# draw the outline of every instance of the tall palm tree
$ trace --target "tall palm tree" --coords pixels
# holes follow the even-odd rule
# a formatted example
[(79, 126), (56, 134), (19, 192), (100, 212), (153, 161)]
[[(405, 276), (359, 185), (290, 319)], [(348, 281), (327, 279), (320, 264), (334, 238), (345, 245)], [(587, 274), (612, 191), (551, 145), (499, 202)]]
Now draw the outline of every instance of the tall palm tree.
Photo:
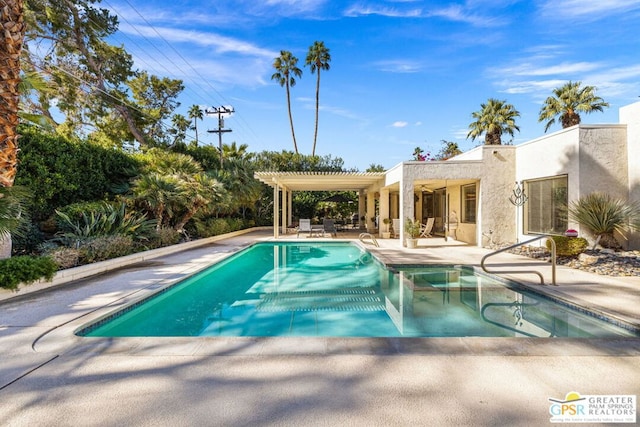
[(329, 70), (330, 68), (329, 62), (332, 60), (328, 48), (325, 47), (324, 42), (320, 41), (315, 41), (313, 45), (309, 47), (309, 50), (306, 59), (305, 65), (310, 66), (310, 70), (313, 75), (317, 70), (316, 97), (315, 120), (314, 142), (313, 143), (312, 156), (315, 155), (318, 127), (319, 103), (320, 73), (321, 70)]
[(302, 70), (297, 67), (298, 58), (295, 57), (291, 52), (282, 50), (279, 57), (275, 58), (273, 65), (276, 71), (271, 77), (272, 80), (276, 80), (280, 85), (286, 88), (287, 101), (288, 111), (295, 153), (298, 154), (298, 149), (295, 135), (290, 102), (290, 87), (295, 86), (296, 82), (295, 77), (301, 78), (302, 74)]
[(470, 130), (467, 136), (473, 140), (485, 133), (485, 145), (502, 145), (501, 137), (503, 133), (507, 133), (513, 137), (516, 130), (519, 132), (520, 128), (516, 125), (515, 120), (520, 114), (513, 105), (509, 104), (505, 101), (489, 98), (486, 104), (481, 104), (481, 110), (472, 113), (472, 117), (477, 120), (469, 125)]
[(602, 112), (604, 107), (609, 107), (609, 104), (595, 94), (596, 87), (592, 86), (587, 86), (581, 87), (581, 82), (572, 82), (570, 81), (562, 86), (553, 90), (554, 96), (551, 96), (546, 99), (541, 109), (538, 121), (541, 122), (547, 120), (545, 128), (545, 133), (555, 122), (555, 118), (560, 115), (560, 120), (563, 129), (569, 127), (579, 124), (581, 120), (579, 113), (590, 113), (594, 111), (598, 111)]
[(194, 123), (193, 128), (195, 131), (195, 145), (197, 148), (199, 140), (198, 135), (197, 120), (203, 120), (204, 115), (204, 111), (201, 109), (199, 105), (192, 105), (188, 111), (188, 116), (189, 118), (194, 120)]
[[(0, 0), (0, 34), (2, 34), (2, 42), (0, 42), (0, 187), (12, 187), (17, 170), (18, 142), (17, 127), (19, 123), (20, 77), (20, 59), (24, 38), (25, 29), (22, 0)], [(9, 231), (0, 232), (0, 257), (9, 257), (11, 253), (11, 239)], [(6, 193), (2, 192), (0, 197), (4, 197)]]

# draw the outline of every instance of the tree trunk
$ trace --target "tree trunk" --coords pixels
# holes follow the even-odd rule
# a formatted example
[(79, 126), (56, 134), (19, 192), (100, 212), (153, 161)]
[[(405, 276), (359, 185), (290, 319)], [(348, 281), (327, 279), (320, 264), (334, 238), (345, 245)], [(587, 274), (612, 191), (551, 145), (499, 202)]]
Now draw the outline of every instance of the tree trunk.
[(0, 235), (0, 259), (4, 259), (9, 258), (11, 257), (12, 245), (11, 234), (7, 233), (3, 235)]
[(320, 67), (318, 67), (317, 83), (316, 88), (316, 98), (315, 121), (315, 127), (313, 145), (312, 152), (312, 156), (316, 155), (315, 154), (317, 137), (318, 129), (319, 104), (319, 98), (320, 76)]
[[(18, 113), (19, 109), (20, 59), (24, 37), (23, 0), (0, 0), (0, 186), (12, 188), (17, 170), (18, 140), (17, 127), (19, 123)], [(12, 245), (10, 233), (0, 234), (0, 259), (10, 258)]]
[(20, 59), (24, 37), (23, 4), (21, 0), (10, 1), (0, 0), (0, 185), (7, 187), (13, 186), (17, 167), (18, 143), (17, 127), (19, 123), (18, 113), (19, 109)]
[(288, 108), (288, 112), (290, 123), (294, 146), (295, 154), (298, 154), (298, 149), (295, 135), (293, 121), (292, 117), (290, 101), (290, 96), (289, 85), (287, 82), (286, 86), (287, 102)]

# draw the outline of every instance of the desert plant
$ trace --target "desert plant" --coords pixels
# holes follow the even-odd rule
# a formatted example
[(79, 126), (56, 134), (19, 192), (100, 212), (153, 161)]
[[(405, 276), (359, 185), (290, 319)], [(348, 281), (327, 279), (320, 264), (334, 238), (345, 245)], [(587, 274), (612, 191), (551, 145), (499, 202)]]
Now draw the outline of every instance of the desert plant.
[(98, 237), (119, 235), (135, 237), (137, 239), (146, 239), (154, 228), (155, 222), (147, 219), (145, 214), (133, 213), (127, 212), (124, 203), (118, 206), (114, 206), (105, 202), (102, 211), (83, 212), (78, 220), (74, 220), (68, 215), (61, 211), (55, 211), (60, 220), (58, 225), (63, 229), (58, 234), (60, 238), (68, 244), (71, 242), (86, 242)]
[(629, 204), (622, 200), (614, 198), (608, 194), (598, 192), (594, 192), (585, 196), (570, 204), (569, 209), (569, 213), (570, 217), (584, 227), (597, 238), (593, 246), (594, 249), (599, 242), (603, 247), (612, 248), (619, 248), (620, 246), (612, 233), (618, 232), (623, 235), (631, 229), (636, 229), (640, 220), (640, 206), (636, 203)]
[[(571, 237), (561, 236), (551, 236), (551, 239), (553, 239), (556, 245), (556, 254), (562, 256), (574, 256), (578, 255), (584, 251), (588, 245), (588, 241), (584, 238)], [(551, 250), (551, 244), (547, 239), (546, 245), (547, 249)]]

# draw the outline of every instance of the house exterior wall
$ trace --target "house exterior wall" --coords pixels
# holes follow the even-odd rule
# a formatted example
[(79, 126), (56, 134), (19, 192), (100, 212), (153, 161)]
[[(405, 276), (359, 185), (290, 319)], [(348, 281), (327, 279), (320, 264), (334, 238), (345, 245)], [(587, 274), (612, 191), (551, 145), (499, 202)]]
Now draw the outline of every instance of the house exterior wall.
[[(629, 167), (628, 168), (628, 200), (640, 203), (640, 101), (619, 109), (619, 122), (627, 126), (627, 155)], [(629, 247), (634, 248), (640, 248), (640, 232), (636, 232), (629, 236)]]
[[(627, 137), (626, 125), (577, 125), (517, 146), (516, 163), (517, 168), (516, 177), (518, 182), (534, 179), (564, 175), (568, 176), (568, 199), (569, 203), (595, 191), (605, 192), (617, 197), (626, 199), (627, 195), (629, 168), (629, 160), (626, 143)], [(588, 238), (578, 224), (569, 220), (568, 226), (577, 230)], [(522, 233), (521, 227), (519, 227), (519, 238), (524, 239), (531, 237)]]
[[(405, 162), (391, 169), (386, 175), (385, 182), (387, 186), (399, 183), (400, 211), (399, 216), (403, 224), (406, 217), (415, 217), (413, 197), (415, 181), (433, 179), (450, 180), (465, 179), (477, 181), (477, 224), (459, 223), (456, 233), (459, 240), (486, 247), (491, 243), (502, 244), (525, 240), (532, 237), (523, 233), (520, 220), (524, 217), (523, 208), (518, 208), (509, 201), (516, 183), (529, 180), (567, 175), (568, 184), (568, 199), (569, 203), (595, 191), (604, 192), (618, 198), (640, 203), (640, 122), (640, 102), (620, 108), (620, 124), (594, 125), (576, 125), (516, 146), (480, 146), (446, 161), (430, 162)], [(461, 207), (460, 186), (447, 186), (450, 212), (455, 210), (460, 220)], [(640, 248), (640, 233), (633, 233), (628, 240), (619, 239), (620, 243), (632, 249)], [(590, 238), (578, 224), (569, 220), (568, 227), (577, 229), (584, 237)]]

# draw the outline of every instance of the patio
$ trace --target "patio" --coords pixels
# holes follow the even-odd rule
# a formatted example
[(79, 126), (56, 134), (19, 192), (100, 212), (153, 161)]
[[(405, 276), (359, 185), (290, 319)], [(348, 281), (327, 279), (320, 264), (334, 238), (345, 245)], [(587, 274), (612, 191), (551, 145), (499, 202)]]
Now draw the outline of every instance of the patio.
[[(271, 232), (252, 232), (202, 247), (167, 255), (50, 290), (25, 295), (0, 303), (0, 356), (0, 395), (3, 399), (3, 425), (295, 425), (542, 425), (549, 422), (549, 398), (563, 398), (570, 390), (585, 394), (640, 394), (640, 339), (426, 338), (422, 339), (236, 338), (91, 339), (74, 337), (73, 330), (91, 319), (141, 296), (167, 281), (180, 279), (254, 241), (271, 239)], [(566, 268), (558, 268), (558, 287), (544, 287), (544, 291), (606, 312), (640, 325), (640, 278), (612, 279)], [(477, 247), (436, 245), (437, 239), (429, 239), (417, 250), (399, 249), (396, 241), (381, 239), (381, 248), (366, 247), (389, 263), (446, 262), (476, 264), (487, 251)], [(546, 263), (503, 253), (494, 263), (549, 269)], [(523, 276), (519, 280), (535, 285), (535, 279)]]

